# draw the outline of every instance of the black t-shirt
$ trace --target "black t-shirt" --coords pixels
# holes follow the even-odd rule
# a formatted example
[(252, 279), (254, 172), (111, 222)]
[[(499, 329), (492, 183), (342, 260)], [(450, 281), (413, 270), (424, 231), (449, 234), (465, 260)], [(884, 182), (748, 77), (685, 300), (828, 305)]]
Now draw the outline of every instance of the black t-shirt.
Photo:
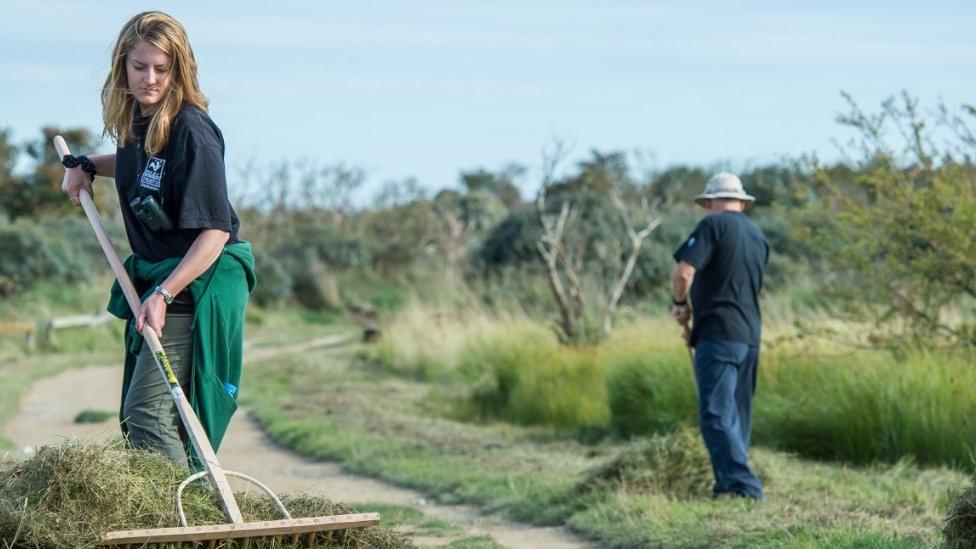
[(724, 212), (704, 217), (692, 234), (675, 252), (674, 259), (679, 262), (684, 261), (696, 269), (691, 292), (694, 320), (692, 343), (702, 340), (717, 340), (745, 342), (754, 345), (760, 345), (761, 323), (758, 296), (763, 285), (764, 270), (769, 258), (769, 246), (762, 232), (740, 212)]
[[(230, 232), (228, 244), (237, 242), (239, 221), (228, 199), (224, 162), (224, 141), (220, 131), (204, 110), (191, 106), (183, 106), (172, 122), (168, 141), (163, 150), (150, 157), (145, 153), (144, 142), (150, 119), (137, 114), (133, 122), (135, 138), (126, 142), (117, 152), (115, 181), (129, 244), (133, 252), (151, 262), (184, 257), (202, 229), (218, 229)], [(152, 231), (137, 218), (130, 205), (132, 199), (152, 195), (170, 219), (172, 231)], [(188, 292), (182, 292), (175, 304), (189, 300)], [(169, 312), (178, 312), (171, 306)]]

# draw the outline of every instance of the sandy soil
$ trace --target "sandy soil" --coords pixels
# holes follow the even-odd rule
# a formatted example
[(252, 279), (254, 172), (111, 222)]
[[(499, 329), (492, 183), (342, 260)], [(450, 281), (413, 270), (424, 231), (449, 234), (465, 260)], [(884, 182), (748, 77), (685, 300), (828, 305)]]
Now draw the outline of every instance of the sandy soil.
[[(421, 510), (428, 516), (445, 520), (459, 527), (465, 536), (488, 534), (497, 542), (508, 547), (590, 547), (567, 529), (558, 527), (535, 527), (506, 521), (480, 513), (477, 507), (465, 505), (444, 505), (430, 502), (419, 492), (346, 472), (340, 464), (309, 460), (277, 446), (266, 437), (245, 410), (238, 410), (218, 455), (224, 468), (252, 475), (280, 493), (295, 492), (313, 493), (350, 503), (388, 503), (412, 506)], [(42, 445), (59, 443), (67, 438), (107, 438), (119, 436), (117, 424), (110, 420), (100, 424), (75, 424), (73, 418), (84, 409), (107, 410), (117, 409), (121, 386), (121, 370), (116, 364), (71, 370), (35, 383), (21, 401), (18, 415), (5, 425), (6, 435), (18, 444), (23, 455)], [(347, 336), (330, 336), (287, 347), (248, 350), (248, 359), (267, 358), (277, 354), (341, 344)], [(421, 545), (440, 545), (454, 539), (416, 536), (415, 541)]]

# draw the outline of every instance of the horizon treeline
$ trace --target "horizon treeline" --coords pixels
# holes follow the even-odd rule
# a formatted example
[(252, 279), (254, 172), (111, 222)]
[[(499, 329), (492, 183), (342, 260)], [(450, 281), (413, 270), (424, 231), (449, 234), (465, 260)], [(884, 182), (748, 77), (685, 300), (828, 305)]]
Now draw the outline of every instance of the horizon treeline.
[[(254, 243), (260, 281), (253, 302), (264, 307), (290, 302), (312, 309), (391, 308), (413, 297), (473, 296), (489, 307), (517, 307), (554, 318), (569, 342), (600, 339), (618, 307), (662, 312), (675, 250), (703, 214), (692, 202), (714, 170), (706, 166), (678, 165), (651, 171), (636, 154), (593, 150), (574, 166), (563, 166), (564, 152), (556, 141), (542, 157), (539, 181), (527, 181), (528, 168), (511, 163), (496, 170), (481, 168), (460, 171), (456, 187), (431, 191), (410, 178), (386, 184), (367, 205), (354, 201), (366, 178), (363, 169), (341, 163), (283, 162), (227, 174), (242, 225), (240, 237)], [(765, 232), (773, 250), (767, 278), (767, 298), (779, 298), (794, 309), (815, 308), (875, 323), (878, 340), (976, 346), (976, 273), (970, 258), (976, 256), (976, 167), (973, 160), (976, 136), (969, 128), (976, 111), (969, 107), (924, 115), (915, 100), (904, 93), (867, 112), (850, 100), (850, 110), (838, 119), (858, 136), (845, 145), (846, 158), (827, 165), (810, 156), (754, 166), (738, 173), (747, 191), (757, 198), (748, 215)], [(88, 130), (43, 128), (37, 141), (14, 144), (6, 130), (0, 136), (0, 297), (18, 294), (43, 281), (73, 283), (88, 262), (101, 260), (82, 213), (59, 191), (63, 170), (49, 144), (56, 133), (64, 135), (74, 151), (93, 150), (96, 137)], [(96, 182), (96, 200), (119, 242), (124, 242), (113, 187)], [(33, 168), (27, 173), (14, 173), (24, 154)], [(525, 197), (519, 188), (539, 188), (540, 193)]]

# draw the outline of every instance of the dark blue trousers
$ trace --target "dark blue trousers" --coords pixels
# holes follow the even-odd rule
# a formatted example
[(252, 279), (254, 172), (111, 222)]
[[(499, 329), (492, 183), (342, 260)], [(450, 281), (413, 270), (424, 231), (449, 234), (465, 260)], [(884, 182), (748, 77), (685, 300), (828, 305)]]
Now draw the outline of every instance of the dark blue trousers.
[(762, 485), (752, 472), (748, 464), (748, 450), (751, 432), (751, 409), (756, 387), (759, 348), (743, 342), (702, 340), (695, 345), (695, 373), (698, 387), (699, 405), (699, 422), (702, 435), (710, 456), (716, 483), (713, 489), (716, 494), (729, 493), (758, 499), (763, 497)]

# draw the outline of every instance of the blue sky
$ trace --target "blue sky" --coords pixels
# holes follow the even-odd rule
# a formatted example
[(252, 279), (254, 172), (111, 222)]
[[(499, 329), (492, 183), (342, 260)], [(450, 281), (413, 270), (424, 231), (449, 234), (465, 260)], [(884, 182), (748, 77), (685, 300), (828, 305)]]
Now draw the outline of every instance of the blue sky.
[[(836, 156), (832, 139), (847, 136), (834, 120), (844, 106), (838, 91), (845, 90), (867, 106), (905, 88), (931, 107), (941, 100), (951, 105), (973, 102), (976, 82), (976, 2), (665, 2), (489, 1), (345, 2), (282, 1), (271, 3), (162, 1), (35, 2), (0, 0), (0, 124), (13, 128), (16, 139), (32, 138), (43, 124), (101, 129), (98, 92), (107, 70), (111, 45), (125, 19), (144, 9), (163, 9), (184, 23), (198, 59), (202, 87), (211, 100), (211, 115), (224, 132), (231, 173), (253, 158), (260, 162), (307, 158), (327, 163), (343, 161), (368, 169), (370, 192), (386, 180), (414, 176), (431, 188), (456, 185), (458, 170), (517, 161), (537, 169), (540, 149), (553, 134), (569, 138), (579, 159), (591, 148), (652, 151), (656, 165), (726, 162), (736, 167), (814, 151), (827, 158)], [(533, 170), (522, 185), (534, 189)]]

